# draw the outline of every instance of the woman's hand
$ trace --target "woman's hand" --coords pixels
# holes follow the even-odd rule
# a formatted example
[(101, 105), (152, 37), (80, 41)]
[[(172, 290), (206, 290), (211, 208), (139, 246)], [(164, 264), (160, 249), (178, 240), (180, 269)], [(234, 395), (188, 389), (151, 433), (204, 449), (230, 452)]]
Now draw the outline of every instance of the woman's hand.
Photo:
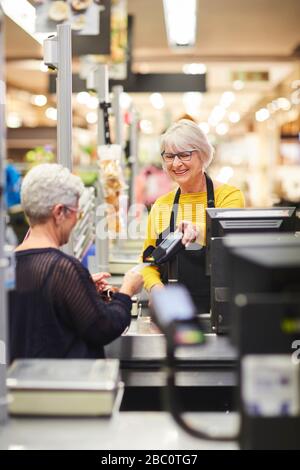
[(195, 225), (188, 221), (181, 221), (177, 229), (183, 233), (182, 243), (187, 247), (192, 243), (196, 241), (200, 234), (200, 230)]
[(96, 273), (92, 275), (93, 282), (95, 283), (95, 288), (96, 286), (97, 291), (101, 293), (108, 285), (107, 278), (111, 277), (111, 275), (109, 273), (105, 272), (99, 272), (101, 273)]
[(136, 294), (142, 289), (143, 285), (143, 279), (142, 275), (138, 272), (133, 270), (129, 270), (125, 275), (123, 281), (123, 283), (121, 287), (119, 292), (122, 293), (129, 295), (131, 297), (135, 294)]

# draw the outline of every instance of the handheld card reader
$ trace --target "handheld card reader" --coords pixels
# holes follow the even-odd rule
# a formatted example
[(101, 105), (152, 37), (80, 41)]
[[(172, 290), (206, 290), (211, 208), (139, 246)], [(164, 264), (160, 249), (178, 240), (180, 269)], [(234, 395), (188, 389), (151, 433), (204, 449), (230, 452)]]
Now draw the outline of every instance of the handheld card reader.
[(177, 231), (171, 233), (156, 247), (152, 246), (148, 246), (143, 255), (143, 263), (141, 263), (132, 268), (132, 271), (140, 271), (144, 268), (148, 266), (158, 266), (171, 260), (180, 250), (185, 248), (182, 242), (183, 232)]
[(183, 236), (183, 232), (179, 231), (175, 231), (170, 233), (157, 247), (153, 249), (152, 253), (144, 259), (144, 261), (157, 266), (168, 261), (182, 249), (184, 248), (182, 241)]

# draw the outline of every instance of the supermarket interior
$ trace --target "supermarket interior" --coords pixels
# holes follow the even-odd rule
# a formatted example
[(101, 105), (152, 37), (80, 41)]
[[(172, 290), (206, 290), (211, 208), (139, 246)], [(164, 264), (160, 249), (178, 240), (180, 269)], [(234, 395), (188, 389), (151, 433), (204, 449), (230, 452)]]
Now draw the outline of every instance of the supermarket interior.
[(300, 449), (300, 0), (0, 0), (0, 449), (144, 450), (233, 449)]

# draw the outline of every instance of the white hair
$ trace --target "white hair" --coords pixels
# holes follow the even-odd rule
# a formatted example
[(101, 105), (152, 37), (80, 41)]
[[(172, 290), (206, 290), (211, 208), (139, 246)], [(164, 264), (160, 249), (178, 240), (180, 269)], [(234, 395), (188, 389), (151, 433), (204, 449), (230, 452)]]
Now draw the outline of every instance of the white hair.
[(204, 168), (207, 168), (210, 164), (213, 158), (214, 152), (214, 148), (209, 142), (206, 136), (196, 123), (190, 120), (182, 119), (171, 126), (161, 137), (161, 153), (168, 147), (168, 151), (174, 152), (174, 153), (187, 150), (198, 150), (201, 155), (201, 160)]
[(74, 175), (66, 168), (58, 164), (47, 164), (49, 163), (36, 166), (29, 171), (22, 182), (21, 191), (21, 200), (22, 206), (31, 223), (35, 223), (47, 220), (51, 213), (52, 208), (59, 203), (67, 206), (76, 206), (78, 200), (84, 189), (84, 185), (79, 177)]

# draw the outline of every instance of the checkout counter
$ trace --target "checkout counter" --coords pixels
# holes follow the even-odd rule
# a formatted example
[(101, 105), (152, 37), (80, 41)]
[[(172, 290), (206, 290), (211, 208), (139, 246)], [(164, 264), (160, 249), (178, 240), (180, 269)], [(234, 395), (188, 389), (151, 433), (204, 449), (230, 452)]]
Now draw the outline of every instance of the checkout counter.
[[(114, 450), (177, 450), (217, 450), (238, 449), (237, 443), (233, 442), (226, 443), (202, 441), (188, 435), (177, 426), (167, 412), (152, 412), (148, 413), (134, 412), (119, 412), (109, 419), (102, 418), (96, 419), (50, 419), (12, 418), (4, 427), (0, 427), (0, 450), (28, 450), (33, 449), (54, 450), (100, 450), (110, 452)], [(238, 416), (234, 413), (227, 414), (223, 413), (194, 413), (189, 415), (196, 425), (201, 425), (206, 430), (217, 433), (226, 433), (231, 434), (238, 426)]]
[[(164, 409), (162, 402), (162, 391), (167, 380), (163, 368), (166, 355), (166, 342), (165, 337), (151, 319), (150, 311), (147, 305), (148, 294), (143, 291), (138, 298), (138, 305), (129, 328), (122, 336), (105, 347), (106, 357), (119, 359), (125, 388), (121, 409), (125, 411), (160, 411)], [(203, 314), (201, 320), (205, 336), (205, 341), (203, 345), (196, 347), (180, 347), (176, 353), (179, 360), (177, 377), (184, 408), (188, 411), (226, 411), (234, 409), (235, 399), (235, 387), (237, 383), (237, 374), (236, 369), (237, 353), (231, 344), (228, 336), (222, 336), (212, 333), (210, 316)], [(128, 268), (128, 262), (132, 263), (129, 268), (135, 266), (138, 262), (138, 258), (131, 254), (132, 259), (122, 257), (119, 252), (118, 263), (110, 262), (110, 269), (113, 275), (111, 281), (112, 285), (121, 285), (122, 275)]]
[[(141, 315), (140, 317), (133, 319), (128, 331), (119, 338), (106, 347), (106, 355), (110, 358), (119, 358), (121, 363), (122, 378), (125, 384), (125, 390), (121, 409), (133, 411), (140, 410), (157, 411), (162, 409), (161, 396), (162, 390), (165, 384), (165, 374), (163, 370), (163, 366), (166, 355), (166, 339), (159, 331), (148, 315)], [(235, 368), (236, 362), (236, 352), (230, 343), (228, 337), (220, 336), (210, 333), (205, 333), (205, 344), (194, 348), (184, 347), (178, 349), (177, 356), (179, 360), (177, 377), (183, 402), (187, 411), (213, 411), (220, 410), (224, 411), (233, 409), (234, 401), (234, 391), (237, 380)]]

